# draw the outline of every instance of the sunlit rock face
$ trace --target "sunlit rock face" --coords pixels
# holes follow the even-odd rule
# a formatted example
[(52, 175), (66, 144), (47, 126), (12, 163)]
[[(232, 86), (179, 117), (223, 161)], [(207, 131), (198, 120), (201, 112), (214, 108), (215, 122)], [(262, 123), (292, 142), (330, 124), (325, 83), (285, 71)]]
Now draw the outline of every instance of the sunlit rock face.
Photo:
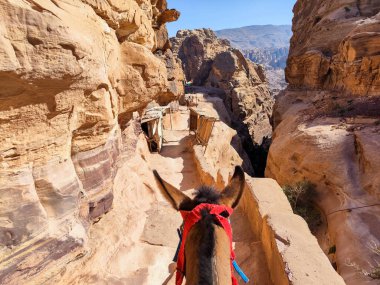
[(265, 163), (265, 154), (272, 132), (272, 128), (270, 122), (273, 104), (274, 103), (269, 91), (268, 85), (262, 67), (246, 59), (239, 50), (232, 48), (230, 44), (227, 40), (219, 39), (212, 30), (206, 29), (200, 29), (198, 30), (187, 30), (179, 31), (176, 37), (171, 39), (174, 53), (181, 59), (182, 65), (186, 79), (193, 81), (194, 85), (207, 87), (223, 99), (226, 107), (231, 117), (233, 126), (237, 131), (242, 140), (247, 152), (252, 153), (251, 160), (257, 176), (263, 175), (263, 166)]
[(378, 67), (380, 63), (379, 52), (380, 39), (379, 30), (379, 21), (380, 1), (298, 1), (294, 8), (293, 30), (294, 35), (291, 41), (291, 46), (286, 73), (287, 79), (291, 88), (304, 87), (302, 88), (344, 91), (352, 94), (374, 96), (379, 95), (380, 76)]
[[(0, 268), (0, 284), (12, 281), (20, 285), (27, 276), (36, 276), (49, 266), (58, 270), (61, 263), (80, 254), (85, 243), (90, 222), (111, 209), (113, 200), (112, 188), (117, 161), (123, 145), (121, 134), (133, 111), (138, 111), (154, 100), (164, 102), (177, 98), (182, 92), (180, 83), (182, 75), (176, 71), (178, 64), (171, 54), (165, 23), (178, 19), (179, 12), (167, 9), (166, 1), (72, 0), (57, 1), (41, 0), (32, 1), (6, 0), (0, 3), (0, 194), (0, 253), (4, 262)], [(33, 250), (35, 255), (28, 257)]]
[(293, 35), (286, 71), (289, 86), (279, 97), (274, 109), (274, 124), (275, 129), (269, 155), (266, 176), (274, 178), (282, 185), (291, 185), (302, 180), (308, 180), (315, 184), (318, 195), (315, 202), (326, 218), (325, 229), (321, 229), (317, 235), (321, 246), (332, 262), (348, 284), (377, 284), (378, 280), (366, 276), (363, 272), (371, 273), (376, 265), (373, 247), (380, 244), (380, 233), (378, 229), (380, 213), (378, 205), (380, 201), (380, 182), (377, 174), (380, 169), (380, 160), (378, 152), (380, 139), (380, 78), (379, 74), (380, 58), (379, 50), (380, 42), (380, 1), (298, 1), (294, 8)]
[(245, 57), (258, 64), (263, 65), (265, 70), (265, 74), (269, 84), (269, 88), (274, 98), (282, 90), (286, 88), (287, 84), (285, 80), (285, 73), (284, 71), (289, 51), (290, 41), (291, 35), (292, 37), (291, 25), (269, 25), (253, 25), (237, 28), (232, 28), (216, 31), (217, 36), (221, 38), (228, 39), (231, 43), (233, 47), (240, 49)]

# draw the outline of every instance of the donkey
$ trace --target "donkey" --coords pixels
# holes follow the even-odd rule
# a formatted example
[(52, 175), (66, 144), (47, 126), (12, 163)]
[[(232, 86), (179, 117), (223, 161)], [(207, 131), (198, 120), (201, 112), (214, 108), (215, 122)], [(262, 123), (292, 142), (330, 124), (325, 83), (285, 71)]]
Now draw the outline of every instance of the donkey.
[(232, 263), (234, 259), (234, 253), (232, 247), (232, 232), (228, 218), (238, 204), (244, 190), (245, 181), (244, 172), (241, 167), (236, 166), (234, 173), (227, 187), (221, 191), (217, 191), (214, 187), (202, 186), (198, 188), (195, 193), (195, 197), (191, 199), (179, 190), (162, 179), (155, 169), (153, 172), (156, 178), (160, 190), (166, 199), (176, 210), (180, 211), (184, 220), (182, 238), (178, 256), (176, 278), (176, 285), (181, 285), (184, 277), (186, 278), (186, 285), (219, 285), (238, 284), (232, 272)]

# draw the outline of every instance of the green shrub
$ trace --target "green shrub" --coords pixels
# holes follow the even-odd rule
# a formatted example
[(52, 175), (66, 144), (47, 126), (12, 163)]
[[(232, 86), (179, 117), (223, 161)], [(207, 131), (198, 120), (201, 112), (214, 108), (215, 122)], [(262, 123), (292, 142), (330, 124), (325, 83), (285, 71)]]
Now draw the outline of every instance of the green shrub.
[(293, 185), (286, 185), (282, 188), (289, 201), (291, 205), (293, 210), (296, 214), (301, 216), (307, 223), (311, 231), (314, 233), (318, 226), (322, 225), (322, 221), (320, 213), (313, 204), (317, 194), (315, 187), (311, 182), (306, 180), (302, 180)]
[(312, 182), (306, 180), (302, 180), (291, 186), (292, 185), (285, 185), (283, 189), (285, 194), (288, 198), (293, 207), (296, 208), (298, 204), (298, 203), (307, 201), (308, 202), (315, 198), (316, 194), (315, 187), (315, 185), (311, 183)]

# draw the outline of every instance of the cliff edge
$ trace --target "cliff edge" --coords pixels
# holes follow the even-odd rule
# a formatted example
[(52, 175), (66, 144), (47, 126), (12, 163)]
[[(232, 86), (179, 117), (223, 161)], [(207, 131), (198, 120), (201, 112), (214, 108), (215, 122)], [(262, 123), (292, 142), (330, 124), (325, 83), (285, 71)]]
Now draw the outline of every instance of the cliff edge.
[(286, 70), (286, 76), (289, 86), (278, 98), (274, 108), (274, 138), (269, 153), (266, 176), (276, 179), (282, 186), (293, 186), (300, 182), (305, 181), (314, 185), (316, 192), (314, 203), (321, 212), (324, 224), (317, 232), (319, 243), (347, 284), (379, 284), (376, 275), (378, 268), (376, 252), (379, 248), (380, 232), (378, 227), (380, 214), (380, 181), (378, 177), (380, 162), (378, 152), (380, 145), (380, 56), (379, 52), (380, 40), (380, 1), (318, 1), (298, 1), (294, 7), (293, 34)]

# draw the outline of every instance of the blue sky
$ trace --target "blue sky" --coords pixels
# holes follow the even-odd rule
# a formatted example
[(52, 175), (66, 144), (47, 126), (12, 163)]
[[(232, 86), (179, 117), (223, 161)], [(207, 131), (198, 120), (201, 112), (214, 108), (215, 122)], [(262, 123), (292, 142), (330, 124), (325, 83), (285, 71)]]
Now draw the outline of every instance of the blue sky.
[(253, 25), (257, 25), (274, 24), (274, 25), (291, 24), (293, 15), (292, 10), (296, 0), (207, 0), (168, 0), (168, 8), (175, 8), (181, 12), (181, 18), (176, 22), (167, 24), (170, 36), (174, 36), (179, 29), (211, 28), (215, 30)]

